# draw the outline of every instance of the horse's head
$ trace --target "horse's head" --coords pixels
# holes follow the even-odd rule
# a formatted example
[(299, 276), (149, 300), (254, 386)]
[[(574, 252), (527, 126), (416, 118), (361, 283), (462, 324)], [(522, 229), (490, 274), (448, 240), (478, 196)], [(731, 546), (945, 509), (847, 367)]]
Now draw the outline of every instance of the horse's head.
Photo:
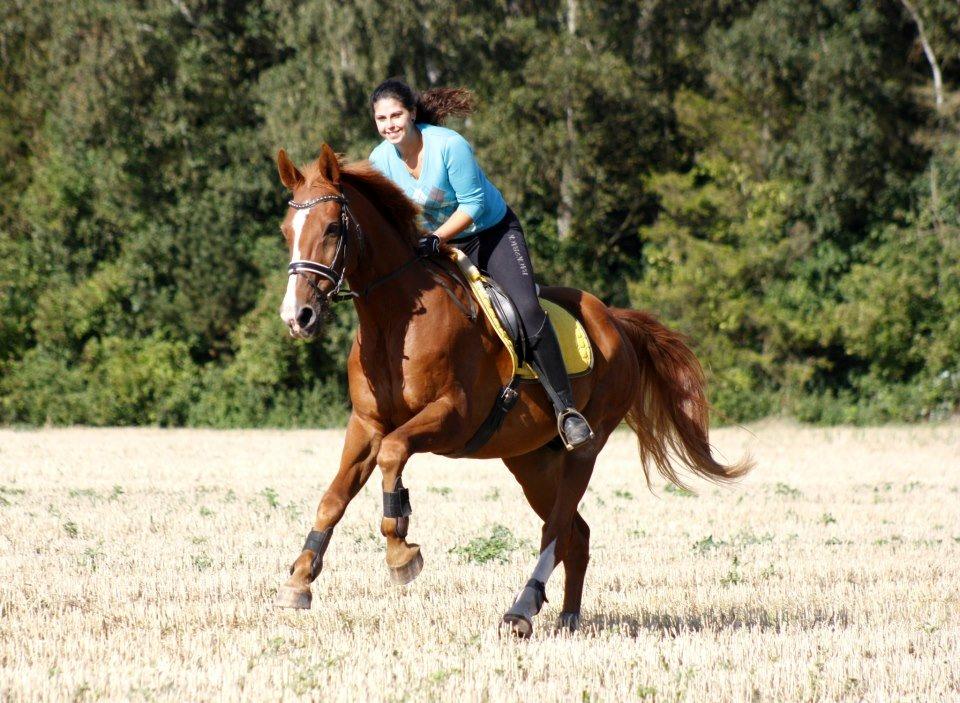
[(312, 338), (319, 332), (330, 303), (330, 297), (337, 294), (343, 282), (347, 260), (347, 249), (349, 236), (346, 204), (340, 186), (340, 166), (337, 156), (327, 144), (323, 144), (319, 158), (301, 172), (291, 161), (283, 148), (278, 152), (277, 163), (281, 181), (293, 194), (281, 228), (291, 253), (288, 283), (280, 314), (293, 337)]

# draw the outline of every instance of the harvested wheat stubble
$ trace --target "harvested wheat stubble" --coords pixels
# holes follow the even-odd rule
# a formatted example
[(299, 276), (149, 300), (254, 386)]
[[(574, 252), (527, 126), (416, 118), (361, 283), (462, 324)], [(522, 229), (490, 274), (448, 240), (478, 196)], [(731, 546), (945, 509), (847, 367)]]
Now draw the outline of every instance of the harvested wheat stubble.
[(540, 526), (503, 464), (416, 456), (404, 475), (413, 500), (411, 539), (423, 546), (426, 565), (419, 579), (405, 588), (389, 586), (379, 531), (380, 499), (378, 477), (356, 498), (333, 537), (309, 612), (274, 611), (270, 601), (303, 539), (322, 489), (336, 469), (342, 432), (106, 430), (0, 431), (0, 700), (207, 700), (212, 699), (457, 700), (960, 700), (960, 425), (873, 429), (810, 429), (769, 422), (750, 429), (719, 429), (712, 440), (728, 459), (752, 452), (759, 469), (739, 485), (725, 489), (698, 482), (696, 497), (655, 484), (658, 498), (645, 490), (632, 436), (617, 433), (602, 456), (581, 510), (592, 527), (592, 563), (587, 575), (582, 631), (572, 636), (556, 629), (562, 591), (562, 569), (555, 572), (532, 642), (498, 638), (496, 624), (533, 565)]

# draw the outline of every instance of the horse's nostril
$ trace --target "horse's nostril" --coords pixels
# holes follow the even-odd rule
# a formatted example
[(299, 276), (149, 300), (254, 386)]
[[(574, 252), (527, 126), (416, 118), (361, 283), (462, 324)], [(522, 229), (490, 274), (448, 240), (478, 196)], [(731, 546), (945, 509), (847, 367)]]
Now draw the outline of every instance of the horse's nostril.
[(308, 306), (303, 306), (296, 315), (297, 322), (301, 329), (306, 329), (314, 322), (315, 314), (312, 308)]

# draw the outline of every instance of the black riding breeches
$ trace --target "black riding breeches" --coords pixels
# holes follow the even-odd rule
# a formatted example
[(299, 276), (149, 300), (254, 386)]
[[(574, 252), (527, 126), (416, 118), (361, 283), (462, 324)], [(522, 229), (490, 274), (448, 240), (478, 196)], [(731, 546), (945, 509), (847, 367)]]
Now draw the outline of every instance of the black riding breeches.
[(450, 242), (465, 253), (472, 263), (496, 282), (509, 296), (516, 306), (529, 341), (534, 345), (541, 332), (546, 320), (546, 316), (540, 305), (536, 292), (533, 267), (521, 225), (515, 213), (508, 208), (505, 216), (500, 222), (468, 239)]

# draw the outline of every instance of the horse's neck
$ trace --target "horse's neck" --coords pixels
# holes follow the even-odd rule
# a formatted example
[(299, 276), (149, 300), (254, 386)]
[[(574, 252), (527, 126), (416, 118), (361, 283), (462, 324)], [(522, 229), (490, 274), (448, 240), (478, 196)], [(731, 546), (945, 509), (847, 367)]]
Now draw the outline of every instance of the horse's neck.
[(344, 184), (344, 190), (350, 203), (350, 209), (359, 229), (358, 250), (358, 259), (352, 270), (347, 274), (348, 281), (354, 290), (360, 290), (395, 270), (413, 255), (411, 247), (403, 241), (392, 225), (384, 218), (365, 195), (354, 187)]
[(360, 248), (358, 261), (347, 277), (351, 289), (360, 292), (374, 285), (368, 294), (354, 300), (362, 328), (373, 326), (382, 327), (384, 323), (394, 324), (402, 321), (414, 312), (421, 289), (428, 285), (430, 280), (422, 266), (413, 265), (392, 278), (387, 278), (409, 263), (414, 254), (413, 249), (394, 228), (393, 224), (386, 220), (363, 193), (352, 187), (347, 187), (353, 213), (362, 232), (363, 243)]

